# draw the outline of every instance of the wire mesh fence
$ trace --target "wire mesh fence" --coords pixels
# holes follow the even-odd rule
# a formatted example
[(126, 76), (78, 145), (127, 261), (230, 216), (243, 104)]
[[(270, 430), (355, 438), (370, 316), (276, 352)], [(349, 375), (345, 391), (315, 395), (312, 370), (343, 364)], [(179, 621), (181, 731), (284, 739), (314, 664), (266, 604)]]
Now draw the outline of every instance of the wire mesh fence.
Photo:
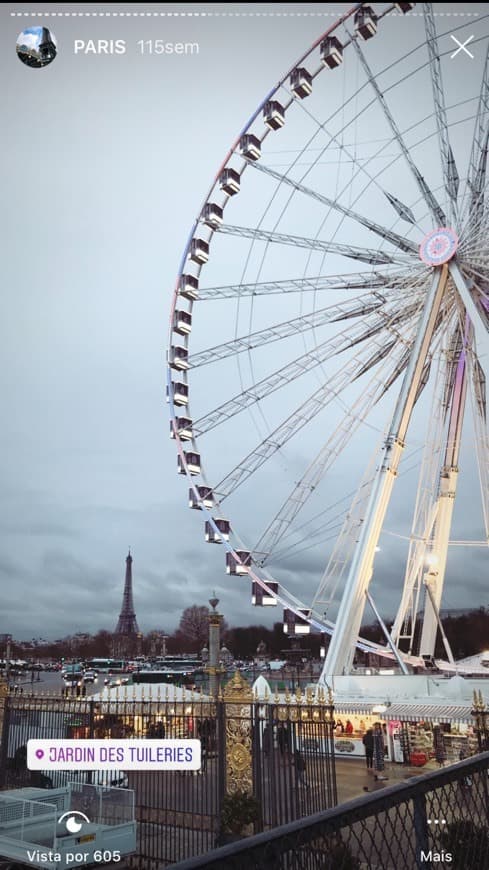
[(221, 870), (345, 870), (416, 870), (430, 866), (448, 865), (454, 870), (482, 870), (489, 867), (489, 752), (441, 770), (415, 778), (409, 782), (385, 788), (380, 794), (374, 794), (227, 846), (202, 858), (197, 858), (177, 864), (179, 870), (195, 870), (206, 867)]

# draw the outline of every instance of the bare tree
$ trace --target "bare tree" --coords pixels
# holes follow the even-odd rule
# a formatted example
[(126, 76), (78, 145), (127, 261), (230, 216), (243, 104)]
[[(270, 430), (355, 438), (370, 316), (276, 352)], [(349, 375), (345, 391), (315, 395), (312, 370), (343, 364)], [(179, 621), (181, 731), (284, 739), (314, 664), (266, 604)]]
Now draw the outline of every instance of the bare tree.
[(209, 608), (206, 606), (193, 605), (188, 607), (183, 611), (178, 628), (178, 632), (193, 650), (198, 651), (208, 642), (209, 622)]

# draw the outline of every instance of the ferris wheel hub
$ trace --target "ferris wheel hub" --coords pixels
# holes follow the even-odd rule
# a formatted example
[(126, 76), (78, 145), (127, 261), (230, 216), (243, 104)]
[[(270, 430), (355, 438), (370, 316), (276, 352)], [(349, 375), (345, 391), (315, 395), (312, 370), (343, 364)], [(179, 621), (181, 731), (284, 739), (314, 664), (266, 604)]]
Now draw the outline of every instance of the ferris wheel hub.
[(426, 264), (430, 266), (439, 266), (449, 261), (455, 254), (458, 246), (459, 240), (458, 236), (454, 230), (449, 227), (440, 227), (433, 230), (424, 237), (419, 247), (419, 255), (421, 260)]

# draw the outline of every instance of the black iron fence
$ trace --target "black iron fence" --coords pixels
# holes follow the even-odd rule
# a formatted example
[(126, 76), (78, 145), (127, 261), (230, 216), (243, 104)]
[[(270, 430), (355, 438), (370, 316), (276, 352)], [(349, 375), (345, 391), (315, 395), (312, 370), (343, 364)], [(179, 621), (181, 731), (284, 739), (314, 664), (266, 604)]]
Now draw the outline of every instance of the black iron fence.
[(336, 805), (337, 797), (334, 748), (333, 721), (330, 708), (305, 704), (293, 707), (270, 703), (265, 706), (254, 704), (253, 715), (255, 726), (253, 742), (253, 790), (262, 807), (262, 828), (271, 828)]
[(419, 870), (435, 866), (448, 866), (454, 870), (487, 870), (489, 866), (489, 751), (447, 768), (411, 779), (407, 784), (395, 785), (332, 809), (226, 846), (207, 855), (178, 863), (178, 870), (196, 870), (201, 867), (216, 870), (337, 870)]
[[(335, 805), (337, 799), (332, 738), (332, 707), (311, 704), (306, 697), (291, 697), (287, 703), (277, 704), (270, 699), (246, 702), (213, 701), (180, 689), (173, 693), (165, 688), (151, 687), (145, 695), (139, 687), (129, 687), (116, 697), (112, 694), (99, 698), (12, 694), (5, 699), (3, 730), (0, 748), (0, 788), (15, 789), (30, 785), (44, 788), (59, 787), (71, 780), (134, 789), (139, 849), (129, 865), (140, 870), (156, 870), (195, 855), (206, 854), (222, 840), (221, 812), (225, 793), (240, 788), (255, 796), (259, 810), (254, 826), (254, 831), (263, 831)], [(202, 769), (196, 772), (152, 771), (28, 771), (26, 764), (26, 746), (29, 738), (200, 738), (202, 750)]]

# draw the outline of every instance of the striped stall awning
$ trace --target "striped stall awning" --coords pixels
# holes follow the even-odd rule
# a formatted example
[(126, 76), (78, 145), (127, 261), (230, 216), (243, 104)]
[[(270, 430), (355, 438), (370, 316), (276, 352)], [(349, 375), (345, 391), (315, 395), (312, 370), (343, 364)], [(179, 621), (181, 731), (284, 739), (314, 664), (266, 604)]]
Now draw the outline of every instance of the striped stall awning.
[(398, 704), (394, 703), (384, 712), (379, 714), (379, 718), (388, 720), (411, 721), (449, 722), (456, 721), (473, 722), (473, 717), (471, 713), (472, 707), (467, 705), (413, 704)]
[(372, 715), (372, 707), (376, 705), (374, 702), (358, 701), (353, 701), (351, 702), (339, 700), (335, 701), (334, 706), (335, 712), (341, 713), (343, 714)]

